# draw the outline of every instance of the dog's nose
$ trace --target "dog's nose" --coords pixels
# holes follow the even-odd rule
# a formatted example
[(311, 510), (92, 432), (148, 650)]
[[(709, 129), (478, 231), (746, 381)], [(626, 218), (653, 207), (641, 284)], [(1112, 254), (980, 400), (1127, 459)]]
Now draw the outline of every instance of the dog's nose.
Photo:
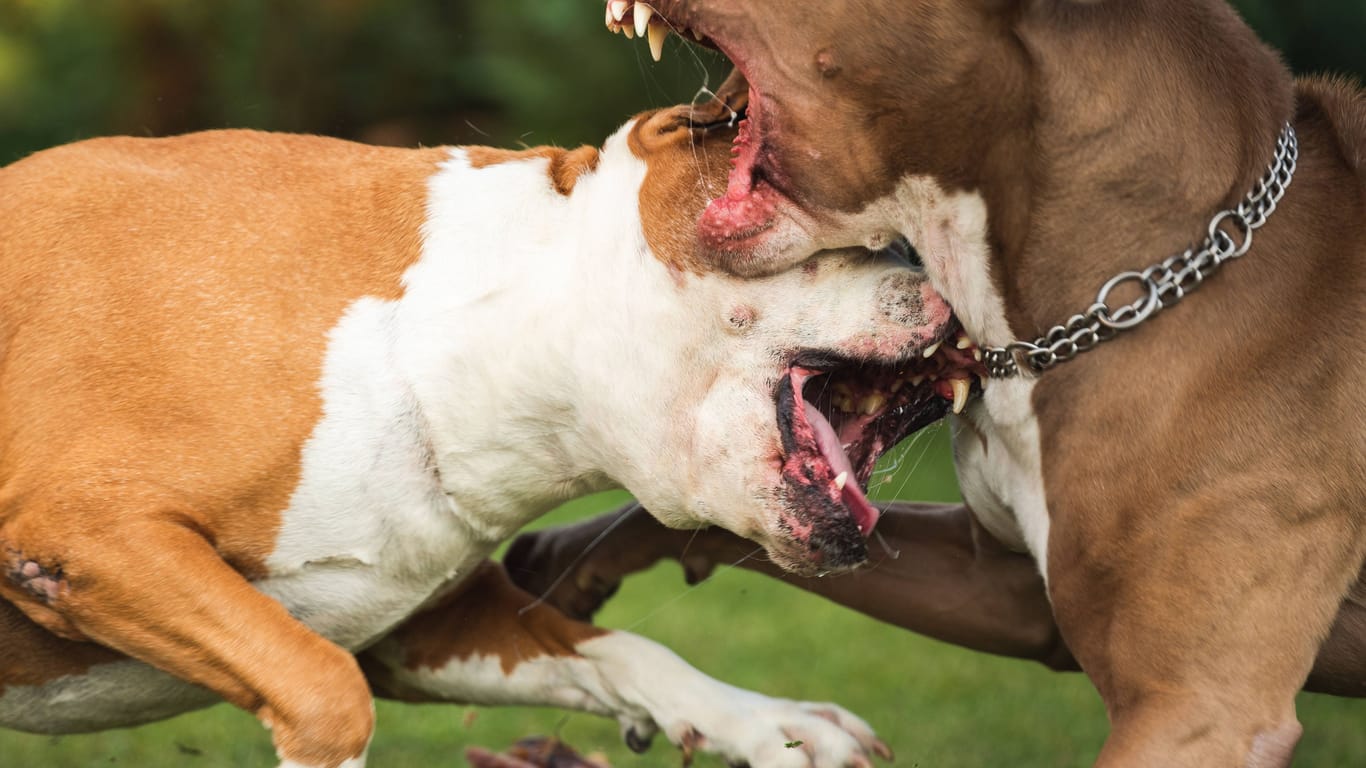
[(842, 518), (826, 518), (815, 521), (811, 535), (807, 543), (812, 561), (818, 563), (823, 570), (840, 570), (863, 564), (868, 558), (868, 551), (866, 542), (860, 533), (857, 526)]

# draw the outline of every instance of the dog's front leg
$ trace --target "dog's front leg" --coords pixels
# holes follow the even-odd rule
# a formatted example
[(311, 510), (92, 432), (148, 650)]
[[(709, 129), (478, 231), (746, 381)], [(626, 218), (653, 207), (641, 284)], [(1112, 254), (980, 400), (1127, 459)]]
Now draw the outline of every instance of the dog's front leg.
[(666, 558), (679, 560), (690, 583), (706, 577), (715, 566), (730, 564), (764, 573), (886, 622), (974, 650), (1036, 660), (1055, 669), (1078, 669), (1057, 629), (1037, 565), (1031, 556), (1010, 551), (984, 530), (966, 506), (895, 502), (884, 504), (877, 530), (881, 538), (868, 566), (836, 578), (804, 578), (784, 572), (756, 552), (755, 544), (718, 528), (684, 532), (666, 528), (637, 505), (568, 526), (525, 534), (515, 541), (504, 562), (516, 583), (569, 613), (586, 619), (614, 592), (622, 578)]
[(1049, 587), (1060, 629), (1105, 702), (1113, 728), (1096, 765), (1106, 768), (1238, 766), (1242, 768), (1286, 768), (1302, 731), (1295, 712), (1295, 696), (1311, 672), (1316, 654), (1361, 566), (1362, 548), (1355, 519), (1329, 504), (1310, 511), (1294, 506), (1294, 480), (1255, 480), (1230, 472), (1223, 498), (1208, 490), (1183, 503), (1162, 504), (1139, 499), (1082, 507), (1068, 498), (1050, 505)]
[(70, 499), (51, 505), (28, 504), (24, 513), (6, 522), (0, 532), (0, 592), (39, 625), (68, 639), (90, 639), (208, 689), (253, 714), (270, 729), (284, 768), (360, 768), (373, 728), (373, 702), (354, 656), (308, 629), (275, 600), (261, 593), (221, 559), (189, 513), (140, 505), (137, 514), (115, 515), (116, 505), (135, 502), (130, 491), (121, 499), (101, 498), (82, 505)]
[(409, 701), (432, 701), (565, 707), (616, 718), (628, 746), (644, 750), (654, 733), (661, 731), (687, 754), (695, 750), (717, 753), (733, 763), (757, 767), (834, 768), (871, 765), (870, 755), (891, 756), (863, 721), (835, 705), (780, 700), (730, 686), (702, 674), (667, 649), (647, 639), (574, 621), (514, 586), (500, 565), (488, 564), (432, 608), (410, 619), (361, 656), (361, 664), (378, 695)]

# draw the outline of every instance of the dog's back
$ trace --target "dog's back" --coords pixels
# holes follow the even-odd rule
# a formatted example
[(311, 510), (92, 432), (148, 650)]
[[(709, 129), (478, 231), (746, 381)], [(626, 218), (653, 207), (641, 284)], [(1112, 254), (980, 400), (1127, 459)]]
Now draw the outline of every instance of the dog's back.
[[(5, 297), (0, 323), (0, 453), (0, 523), (11, 517), (28, 489), (56, 484), (99, 484), (111, 450), (121, 454), (125, 480), (145, 468), (177, 465), (201, 481), (206, 513), (246, 496), (281, 510), (294, 486), (298, 451), (321, 413), (317, 387), (328, 334), (348, 305), (362, 296), (394, 297), (403, 270), (418, 258), (427, 179), (444, 155), (441, 150), (392, 150), (315, 137), (226, 130), (167, 139), (103, 138), (45, 151), (0, 170), (0, 291)], [(248, 573), (258, 568), (273, 530), (254, 521), (239, 529), (225, 517), (219, 547), (234, 565)], [(125, 435), (129, 445), (108, 445), (109, 435)], [(213, 391), (214, 399), (187, 395)]]

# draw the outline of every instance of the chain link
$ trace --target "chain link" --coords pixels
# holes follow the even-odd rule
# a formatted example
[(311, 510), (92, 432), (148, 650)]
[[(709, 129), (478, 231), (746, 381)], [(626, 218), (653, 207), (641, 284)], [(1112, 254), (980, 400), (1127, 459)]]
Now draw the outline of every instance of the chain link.
[[(1266, 223), (1292, 181), (1298, 158), (1298, 141), (1293, 127), (1287, 122), (1278, 139), (1275, 158), (1249, 195), (1235, 207), (1218, 212), (1208, 225), (1207, 235), (1199, 249), (1192, 248), (1138, 272), (1124, 272), (1107, 281), (1084, 314), (1075, 315), (1032, 342), (1018, 340), (1003, 346), (984, 349), (984, 363), (991, 378), (1010, 378), (1026, 368), (1038, 374), (1145, 322), (1160, 311), (1175, 304), (1196, 289), (1222, 265), (1247, 253), (1252, 245), (1254, 232)], [(1125, 283), (1137, 286), (1143, 294), (1131, 303), (1110, 307), (1111, 294)]]

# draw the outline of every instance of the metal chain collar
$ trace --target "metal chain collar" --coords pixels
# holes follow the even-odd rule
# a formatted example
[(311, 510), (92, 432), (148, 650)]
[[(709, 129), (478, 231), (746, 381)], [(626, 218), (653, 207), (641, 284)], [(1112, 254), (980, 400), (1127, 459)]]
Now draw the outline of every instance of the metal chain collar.
[[(1115, 276), (1103, 285), (1095, 301), (1084, 314), (1076, 315), (1032, 342), (1014, 341), (1003, 347), (989, 347), (984, 350), (984, 364), (992, 378), (1011, 378), (1025, 368), (1040, 373), (1143, 323), (1161, 310), (1175, 304), (1196, 288), (1223, 264), (1246, 254), (1252, 245), (1253, 232), (1265, 224), (1292, 181), (1298, 157), (1298, 144), (1294, 128), (1287, 122), (1279, 137), (1274, 160), (1252, 191), (1236, 208), (1220, 211), (1210, 222), (1207, 236), (1197, 251), (1193, 248), (1139, 272), (1129, 271)], [(1120, 286), (1133, 282), (1144, 292), (1139, 299), (1114, 309), (1109, 306), (1110, 294)]]

